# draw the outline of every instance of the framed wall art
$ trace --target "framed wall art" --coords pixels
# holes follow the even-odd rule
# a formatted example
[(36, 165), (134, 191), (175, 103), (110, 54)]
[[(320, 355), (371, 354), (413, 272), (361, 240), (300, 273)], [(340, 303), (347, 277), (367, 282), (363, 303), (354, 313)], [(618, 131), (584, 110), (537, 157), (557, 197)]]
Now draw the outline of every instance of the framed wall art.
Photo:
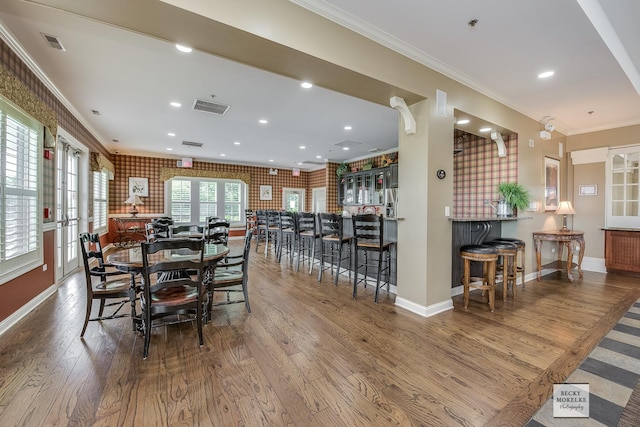
[(560, 164), (559, 160), (545, 156), (544, 162), (545, 168), (545, 193), (544, 195), (545, 211), (555, 211), (558, 207), (560, 192), (560, 186), (559, 182), (560, 176)]
[(260, 185), (260, 200), (272, 200), (272, 186), (268, 185)]
[(579, 195), (582, 196), (596, 196), (597, 194), (597, 184), (591, 184), (589, 185), (579, 185)]
[(141, 197), (148, 197), (148, 179), (139, 177), (129, 177), (129, 195), (137, 195)]

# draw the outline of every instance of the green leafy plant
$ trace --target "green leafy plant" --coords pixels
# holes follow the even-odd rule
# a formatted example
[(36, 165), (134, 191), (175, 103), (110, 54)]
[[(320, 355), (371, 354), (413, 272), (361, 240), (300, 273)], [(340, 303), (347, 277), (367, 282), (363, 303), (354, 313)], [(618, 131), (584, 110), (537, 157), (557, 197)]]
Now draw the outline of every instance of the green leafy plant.
[(531, 199), (530, 193), (521, 185), (515, 182), (503, 182), (498, 184), (498, 192), (507, 204), (514, 209), (523, 210), (529, 206)]
[(336, 171), (337, 176), (340, 177), (349, 171), (349, 166), (348, 164), (343, 162), (338, 167)]

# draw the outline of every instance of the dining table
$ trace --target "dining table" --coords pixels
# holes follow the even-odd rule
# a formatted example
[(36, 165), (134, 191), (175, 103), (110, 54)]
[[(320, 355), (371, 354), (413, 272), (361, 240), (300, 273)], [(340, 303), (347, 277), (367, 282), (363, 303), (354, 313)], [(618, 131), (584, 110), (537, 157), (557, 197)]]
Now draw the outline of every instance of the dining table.
[[(142, 271), (143, 266), (142, 251), (140, 243), (130, 248), (117, 250), (107, 256), (107, 261), (122, 271), (138, 273)], [(195, 252), (183, 249), (177, 249), (173, 250), (165, 250), (150, 255), (150, 261), (153, 263), (168, 261), (195, 259), (197, 254)], [(214, 266), (221, 259), (229, 253), (229, 249), (226, 245), (210, 243), (205, 243), (204, 248), (203, 261), (208, 266)]]
[[(142, 273), (143, 268), (142, 248), (140, 243), (129, 248), (117, 250), (107, 256), (107, 261), (120, 271), (133, 274), (131, 284), (132, 288), (136, 287), (134, 276)], [(229, 253), (229, 249), (226, 245), (211, 243), (204, 243), (204, 248), (203, 261), (205, 265), (205, 269), (203, 279), (203, 283), (207, 284), (212, 275), (213, 269), (217, 263)], [(165, 250), (150, 254), (149, 261), (154, 264), (160, 262), (180, 260), (198, 259), (199, 255), (197, 252), (186, 249), (175, 249), (173, 250)], [(132, 314), (132, 326), (133, 330), (140, 330), (141, 324), (141, 317)], [(141, 285), (144, 286), (143, 280)]]

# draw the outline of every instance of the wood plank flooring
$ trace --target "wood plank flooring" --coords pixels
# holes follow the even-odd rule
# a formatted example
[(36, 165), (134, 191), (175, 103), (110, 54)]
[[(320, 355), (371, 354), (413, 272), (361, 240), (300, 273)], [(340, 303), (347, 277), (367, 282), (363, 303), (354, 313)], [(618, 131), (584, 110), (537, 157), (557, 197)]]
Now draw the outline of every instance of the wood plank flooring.
[(83, 276), (77, 273), (63, 284), (57, 293), (0, 338), (0, 426), (80, 425), (113, 426), (117, 425), (272, 426), (443, 426), (524, 425), (551, 394), (553, 383), (563, 382), (640, 295), (638, 279), (588, 272), (570, 285), (561, 272), (546, 276), (542, 282), (528, 282), (525, 290), (518, 289), (517, 299), (503, 302), (498, 293), (495, 312), (491, 314), (478, 293), (472, 293), (469, 311), (463, 312), (461, 296), (454, 298), (455, 309), (426, 319), (394, 306), (394, 296), (381, 291), (380, 304), (373, 303), (373, 288), (359, 289), (357, 301), (351, 298), (352, 288), (345, 276), (335, 288), (329, 274), (318, 284), (315, 274), (298, 273), (284, 260), (278, 265), (273, 255), (252, 252), (250, 275), (251, 314), (240, 304), (215, 308), (212, 322), (204, 328), (205, 346), (198, 347), (195, 326), (189, 323), (156, 328), (152, 337), (149, 358), (142, 361), (143, 340), (126, 318), (89, 324), (84, 340), (79, 338), (85, 307)]

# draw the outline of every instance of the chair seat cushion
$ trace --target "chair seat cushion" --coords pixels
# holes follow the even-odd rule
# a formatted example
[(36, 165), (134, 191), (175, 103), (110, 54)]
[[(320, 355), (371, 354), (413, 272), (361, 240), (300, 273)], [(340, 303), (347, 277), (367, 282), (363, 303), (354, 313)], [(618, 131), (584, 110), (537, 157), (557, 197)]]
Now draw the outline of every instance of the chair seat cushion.
[(176, 306), (186, 304), (197, 300), (197, 292), (196, 288), (184, 286), (181, 287), (165, 288), (151, 294), (151, 297), (154, 305), (169, 306)]
[(242, 281), (243, 274), (241, 269), (237, 268), (219, 268), (215, 270), (215, 271), (212, 283), (213, 286), (228, 284), (233, 282), (237, 283)]
[(131, 285), (129, 277), (118, 280), (110, 280), (102, 282), (97, 283), (93, 285), (93, 292), (95, 295), (108, 294), (115, 294), (119, 293), (127, 295)]
[[(340, 241), (340, 237), (337, 235), (326, 235), (322, 237), (323, 242), (324, 241), (336, 242)], [(343, 235), (342, 240), (342, 242), (346, 242), (351, 240), (353, 238), (349, 237), (344, 237)]]
[(464, 245), (460, 248), (460, 252), (464, 252), (478, 254), (496, 254), (497, 252), (496, 248), (492, 246), (486, 245)]

